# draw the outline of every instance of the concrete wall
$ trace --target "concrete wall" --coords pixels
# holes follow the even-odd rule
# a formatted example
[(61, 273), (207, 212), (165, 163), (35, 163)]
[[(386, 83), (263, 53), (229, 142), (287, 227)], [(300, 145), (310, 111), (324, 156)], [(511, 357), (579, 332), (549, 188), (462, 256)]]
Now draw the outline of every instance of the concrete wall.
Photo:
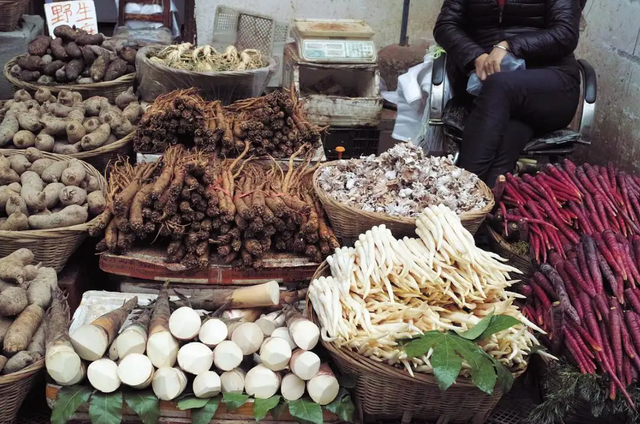
[[(403, 0), (196, 0), (195, 10), (197, 22), (198, 44), (206, 44), (211, 42), (213, 25), (217, 4), (225, 5), (233, 8), (250, 10), (260, 14), (272, 16), (282, 21), (289, 21), (294, 18), (313, 18), (332, 19), (342, 18), (365, 19), (377, 33), (375, 40), (379, 48), (399, 42)], [(433, 28), (442, 0), (414, 0), (411, 5), (409, 28), (409, 35), (410, 41), (416, 41), (425, 37), (431, 38)]]
[(578, 56), (587, 59), (596, 69), (598, 76), (598, 94), (594, 143), (590, 146), (580, 150), (580, 158), (596, 163), (603, 163), (610, 160), (627, 170), (640, 172), (640, 161), (637, 160), (640, 153), (640, 2), (636, 0), (588, 0), (584, 15), (587, 25), (583, 33), (578, 51)]

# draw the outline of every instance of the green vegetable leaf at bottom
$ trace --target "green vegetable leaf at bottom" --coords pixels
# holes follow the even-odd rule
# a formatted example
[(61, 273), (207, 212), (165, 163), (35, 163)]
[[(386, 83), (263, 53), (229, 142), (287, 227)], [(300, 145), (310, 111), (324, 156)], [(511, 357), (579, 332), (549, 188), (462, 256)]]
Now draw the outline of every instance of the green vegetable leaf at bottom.
[(295, 401), (291, 401), (289, 404), (289, 411), (292, 416), (304, 423), (323, 424), (323, 420), (322, 407), (318, 404), (307, 399), (300, 399)]
[(324, 407), (329, 411), (332, 412), (338, 416), (342, 421), (349, 422), (353, 422), (353, 418), (355, 407), (348, 392), (343, 388), (341, 388), (339, 393), (335, 400), (329, 404)]
[(492, 312), (467, 331), (455, 331), (461, 337), (468, 340), (475, 340), (483, 334), (487, 329), (491, 323), (494, 316)]
[(249, 396), (245, 394), (235, 393), (223, 393), (223, 401), (228, 411), (232, 411), (239, 408), (246, 403), (249, 398)]
[(269, 412), (279, 404), (281, 398), (279, 395), (275, 395), (266, 399), (254, 399), (254, 416), (257, 422), (264, 419)]
[(160, 413), (159, 400), (152, 391), (140, 391), (126, 392), (124, 395), (124, 399), (126, 403), (138, 416), (144, 424), (157, 424), (160, 418)]
[(206, 404), (202, 408), (196, 409), (192, 409), (191, 412), (192, 424), (207, 424), (211, 421), (217, 410), (220, 402), (220, 397), (213, 397), (215, 398), (208, 399)]
[(456, 380), (462, 367), (462, 358), (457, 354), (453, 343), (448, 337), (444, 337), (434, 350), (431, 359), (431, 363), (439, 388), (444, 391), (448, 389)]
[(492, 317), (491, 322), (486, 330), (482, 334), (477, 340), (484, 340), (497, 333), (522, 323), (519, 320), (511, 316), (505, 315), (498, 315)]
[(59, 390), (57, 397), (52, 410), (51, 421), (52, 424), (65, 424), (75, 413), (79, 406), (87, 402), (91, 395), (92, 391), (87, 387), (79, 385), (73, 385), (75, 386), (64, 387)]
[(209, 400), (208, 398), (198, 398), (191, 396), (180, 400), (177, 404), (177, 408), (180, 410), (185, 410), (201, 408), (207, 404)]
[(109, 394), (97, 393), (92, 395), (89, 410), (89, 414), (92, 424), (120, 424), (122, 420), (123, 398), (122, 392), (117, 392)]

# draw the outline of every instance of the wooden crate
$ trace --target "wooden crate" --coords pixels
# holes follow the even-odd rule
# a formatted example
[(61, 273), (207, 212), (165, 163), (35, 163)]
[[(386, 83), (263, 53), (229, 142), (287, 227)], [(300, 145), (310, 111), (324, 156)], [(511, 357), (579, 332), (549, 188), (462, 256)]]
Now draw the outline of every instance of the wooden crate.
[(253, 285), (275, 280), (281, 284), (309, 281), (317, 269), (318, 264), (305, 257), (279, 253), (267, 253), (263, 258), (263, 268), (259, 269), (248, 268), (244, 269), (227, 265), (211, 264), (208, 269), (194, 270), (186, 270), (178, 264), (168, 264), (163, 261), (166, 256), (165, 251), (159, 247), (137, 248), (122, 256), (107, 253), (102, 255), (100, 259), (100, 268), (105, 272), (119, 276), (150, 281), (180, 283), (192, 285)]
[[(249, 401), (235, 411), (228, 411), (223, 403), (221, 402), (211, 422), (216, 423), (223, 421), (228, 424), (244, 424), (255, 423), (255, 419), (253, 413), (253, 403)], [(177, 403), (161, 401), (160, 406), (161, 417), (159, 423), (162, 424), (188, 424), (192, 423), (190, 411), (182, 411), (177, 408)], [(73, 421), (81, 423), (91, 423), (88, 413), (88, 404), (84, 404), (79, 407)], [(274, 424), (278, 422), (295, 422), (295, 419), (285, 410), (280, 417), (276, 420), (269, 415), (265, 419), (259, 422), (266, 424)], [(46, 387), (46, 396), (48, 404), (52, 406), (57, 396), (60, 387), (49, 383)], [(123, 422), (130, 422), (139, 423), (140, 419), (125, 403), (123, 410)], [(325, 423), (336, 423), (340, 422), (339, 417), (323, 408), (323, 419)]]

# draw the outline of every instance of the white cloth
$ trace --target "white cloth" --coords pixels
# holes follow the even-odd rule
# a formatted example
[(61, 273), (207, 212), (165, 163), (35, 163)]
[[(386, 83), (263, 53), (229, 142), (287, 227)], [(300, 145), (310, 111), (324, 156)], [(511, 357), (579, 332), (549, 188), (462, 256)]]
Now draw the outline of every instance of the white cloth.
[[(125, 12), (128, 14), (153, 14), (162, 13), (163, 9), (162, 5), (156, 5), (132, 3), (127, 3), (125, 6)], [(126, 27), (133, 29), (150, 28), (148, 27), (159, 28), (163, 26), (162, 24), (142, 21), (130, 20), (126, 22)], [(180, 36), (180, 27), (176, 16), (178, 11), (174, 2), (172, 0), (171, 5), (172, 19), (173, 21), (171, 30), (173, 38)], [(115, 0), (117, 10), (119, 7), (119, 1)]]

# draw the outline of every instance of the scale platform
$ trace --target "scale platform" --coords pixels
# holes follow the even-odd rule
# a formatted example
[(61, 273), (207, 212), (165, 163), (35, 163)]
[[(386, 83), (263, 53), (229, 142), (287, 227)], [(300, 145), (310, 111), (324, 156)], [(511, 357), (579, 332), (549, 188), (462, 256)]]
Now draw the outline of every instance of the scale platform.
[(322, 63), (377, 63), (377, 50), (373, 38), (375, 31), (363, 20), (340, 19), (332, 20), (306, 19), (294, 19), (292, 29), (292, 34), (297, 44), (299, 57), (304, 61)]

